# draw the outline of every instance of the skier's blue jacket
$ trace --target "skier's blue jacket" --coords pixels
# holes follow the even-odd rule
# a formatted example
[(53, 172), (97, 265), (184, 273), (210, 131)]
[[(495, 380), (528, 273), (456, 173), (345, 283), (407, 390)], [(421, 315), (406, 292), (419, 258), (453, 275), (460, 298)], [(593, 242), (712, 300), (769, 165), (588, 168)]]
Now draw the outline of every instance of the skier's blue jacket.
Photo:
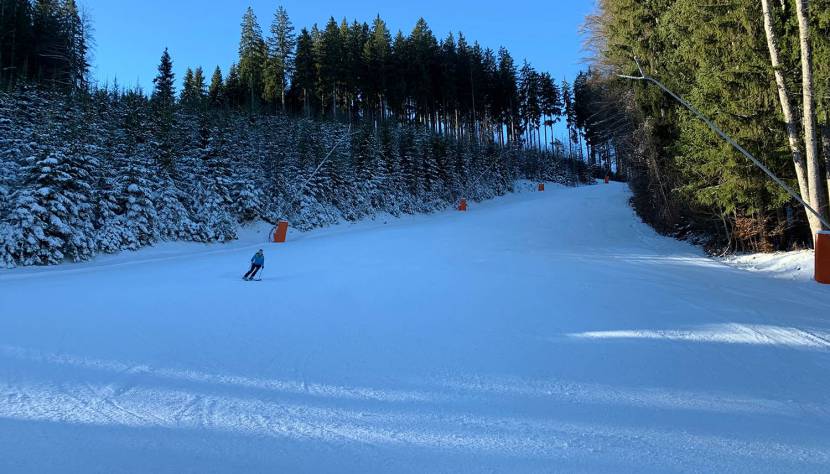
[(258, 252), (252, 257), (251, 262), (256, 265), (260, 266), (264, 266), (265, 259), (264, 254)]

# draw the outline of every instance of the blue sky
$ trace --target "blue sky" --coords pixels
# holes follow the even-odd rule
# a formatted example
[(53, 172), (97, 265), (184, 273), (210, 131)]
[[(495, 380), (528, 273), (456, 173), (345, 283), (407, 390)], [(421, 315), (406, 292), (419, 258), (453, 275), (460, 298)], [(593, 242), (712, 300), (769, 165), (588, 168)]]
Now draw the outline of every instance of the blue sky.
[(104, 0), (80, 0), (92, 17), (96, 44), (93, 60), (93, 76), (103, 83), (117, 78), (122, 86), (140, 85), (149, 89), (163, 48), (169, 47), (179, 80), (188, 66), (202, 66), (209, 74), (217, 64), (225, 71), (236, 60), (241, 18), (248, 5), (254, 8), (264, 32), (268, 29), (274, 12), (280, 3), (286, 8), (297, 30), (315, 23), (324, 24), (330, 16), (369, 22), (379, 13), (394, 33), (399, 29), (409, 33), (419, 17), (423, 16), (440, 39), (450, 32), (462, 31), (470, 41), (477, 40), (483, 45), (495, 49), (502, 45), (508, 48), (519, 63), (526, 58), (539, 70), (549, 71), (557, 78), (572, 78), (582, 67), (581, 39), (578, 31), (586, 14), (593, 10), (594, 0), (526, 0), (509, 2), (431, 0), (411, 2), (368, 0), (338, 1), (252, 0), (246, 1), (224, 0), (209, 2), (202, 0), (142, 0), (135, 2)]

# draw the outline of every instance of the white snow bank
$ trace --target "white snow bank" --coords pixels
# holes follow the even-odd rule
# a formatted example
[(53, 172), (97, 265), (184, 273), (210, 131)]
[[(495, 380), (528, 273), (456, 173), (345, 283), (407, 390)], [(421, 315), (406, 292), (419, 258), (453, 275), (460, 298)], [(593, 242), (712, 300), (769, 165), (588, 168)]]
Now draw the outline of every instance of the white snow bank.
[(803, 329), (774, 326), (729, 323), (725, 324), (710, 325), (698, 328), (679, 330), (632, 330), (596, 331), (573, 334), (569, 336), (580, 339), (639, 339), (711, 343), (764, 345), (821, 350), (830, 350), (830, 332), (808, 331)]
[(781, 252), (769, 254), (749, 254), (726, 257), (721, 260), (728, 265), (741, 269), (753, 272), (764, 273), (776, 278), (805, 281), (812, 281), (814, 277), (814, 252), (809, 250), (789, 252)]

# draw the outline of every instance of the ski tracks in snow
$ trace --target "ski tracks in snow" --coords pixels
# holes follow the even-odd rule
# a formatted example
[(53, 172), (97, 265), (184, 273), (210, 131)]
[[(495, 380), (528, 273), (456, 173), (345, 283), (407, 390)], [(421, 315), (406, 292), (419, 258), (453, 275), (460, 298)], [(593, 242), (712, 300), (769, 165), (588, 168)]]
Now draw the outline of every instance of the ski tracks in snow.
[(398, 409), (371, 404), (367, 406), (301, 404), (277, 400), (160, 389), (139, 385), (123, 391), (113, 391), (110, 386), (63, 384), (56, 386), (29, 384), (6, 386), (0, 390), (0, 418), (47, 421), (73, 424), (133, 428), (180, 429), (310, 442), (320, 442), (360, 453), (369, 460), (389, 457), (388, 449), (428, 449), (470, 456), (499, 456), (516, 459), (531, 458), (551, 461), (582, 456), (625, 457), (635, 463), (634, 453), (663, 457), (670, 456), (693, 467), (698, 456), (718, 454), (740, 459), (766, 459), (773, 463), (788, 462), (830, 463), (830, 448), (798, 446), (772, 442), (744, 441), (677, 431), (599, 423), (578, 423), (553, 419), (468, 412), (473, 397), (485, 404), (507, 405), (524, 400), (532, 399), (594, 404), (625, 405), (654, 408), (655, 404), (694, 411), (698, 410), (767, 412), (775, 416), (793, 416), (788, 407), (776, 402), (759, 400), (733, 400), (696, 394), (641, 390), (626, 393), (608, 387), (550, 383), (532, 384), (519, 380), (479, 380), (475, 381), (433, 381), (432, 387), (438, 392), (449, 390), (458, 397), (428, 409)]
[[(0, 274), (0, 313), (0, 441), (34, 446), (31, 454), (0, 446), (0, 471), (70, 471), (62, 459), (80, 457), (86, 470), (140, 472), (631, 472), (820, 472), (830, 465), (830, 417), (827, 378), (830, 362), (830, 328), (822, 315), (830, 306), (826, 292), (801, 282), (774, 280), (721, 265), (688, 245), (661, 237), (635, 219), (623, 187), (611, 185), (506, 197), (477, 205), (467, 215), (454, 212), (307, 236), (268, 252), (281, 277), (265, 285), (229, 285), (231, 269), (249, 258), (247, 244), (207, 248), (182, 256), (147, 251), (132, 263), (121, 255), (104, 264)], [(93, 298), (78, 298), (104, 280), (109, 286)], [(50, 284), (50, 298), (32, 308), (46, 284)], [(141, 464), (157, 458), (162, 465)]]

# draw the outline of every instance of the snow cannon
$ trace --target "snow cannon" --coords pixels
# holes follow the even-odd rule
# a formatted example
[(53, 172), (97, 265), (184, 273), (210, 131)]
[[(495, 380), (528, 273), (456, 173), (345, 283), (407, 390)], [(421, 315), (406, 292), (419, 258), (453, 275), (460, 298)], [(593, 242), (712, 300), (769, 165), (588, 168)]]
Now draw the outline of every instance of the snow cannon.
[(540, 192), (544, 192), (545, 190), (545, 185), (544, 183), (540, 183), (539, 185), (538, 183), (538, 191)]
[(467, 200), (465, 199), (461, 199), (459, 204), (458, 207), (458, 211), (464, 212), (467, 211)]
[(815, 249), (815, 280), (820, 283), (825, 284), (830, 284), (830, 231), (822, 231), (817, 234)]
[(286, 241), (288, 228), (289, 226), (288, 222), (284, 221), (279, 221), (274, 231), (273, 238), (273, 243), (285, 243)]

